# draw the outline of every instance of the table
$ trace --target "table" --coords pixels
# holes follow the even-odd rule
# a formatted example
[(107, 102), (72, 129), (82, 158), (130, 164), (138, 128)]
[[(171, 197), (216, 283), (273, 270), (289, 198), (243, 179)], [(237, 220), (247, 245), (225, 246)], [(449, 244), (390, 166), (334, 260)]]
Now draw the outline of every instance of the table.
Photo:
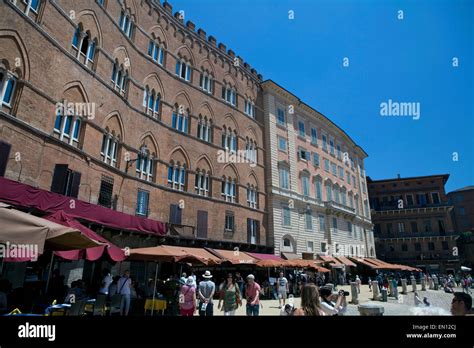
[[(71, 308), (72, 304), (68, 303), (65, 303), (61, 304), (57, 304), (47, 307), (45, 311), (45, 315), (53, 315), (51, 316), (65, 315), (65, 312)], [(95, 303), (96, 299), (88, 299), (86, 303), (85, 310), (90, 311), (92, 311)]]
[(162, 312), (162, 315), (164, 315), (164, 313), (167, 308), (167, 301), (163, 299), (154, 299), (156, 300), (150, 299), (146, 299), (144, 309), (145, 307), (145, 316), (147, 311), (147, 310), (160, 311)]

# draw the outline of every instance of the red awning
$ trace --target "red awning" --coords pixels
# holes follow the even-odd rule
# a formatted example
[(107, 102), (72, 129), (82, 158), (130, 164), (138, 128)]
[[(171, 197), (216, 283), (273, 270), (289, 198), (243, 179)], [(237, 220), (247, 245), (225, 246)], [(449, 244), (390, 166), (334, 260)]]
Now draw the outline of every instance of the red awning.
[(351, 267), (356, 267), (356, 264), (349, 260), (347, 257), (343, 256), (337, 256), (336, 259), (345, 265)]
[(34, 208), (47, 213), (54, 213), (61, 210), (74, 218), (78, 218), (104, 225), (113, 228), (148, 233), (158, 235), (166, 235), (166, 226), (163, 222), (135, 216), (123, 213), (94, 204), (89, 203), (59, 194), (37, 188), (21, 183), (1, 177), (0, 178), (0, 201), (23, 207)]
[(84, 249), (67, 251), (57, 251), (55, 254), (67, 260), (73, 260), (86, 259), (90, 261), (97, 261), (103, 254), (105, 250), (113, 261), (122, 261), (125, 259), (125, 255), (124, 251), (104, 238), (80, 223), (67, 214), (62, 211), (61, 210), (44, 218), (53, 222), (80, 230), (82, 234), (93, 240), (104, 243), (104, 245), (96, 247)]
[(247, 252), (247, 254), (248, 254), (255, 258), (259, 260), (272, 260), (279, 261), (283, 260), (282, 258), (276, 255), (272, 254), (253, 253)]
[(344, 265), (344, 264), (339, 261), (335, 258), (331, 256), (325, 255), (318, 255), (324, 262), (329, 264), (329, 266), (334, 267), (340, 267)]
[(258, 260), (253, 257), (248, 253), (241, 251), (236, 250), (232, 250), (214, 249), (206, 248), (206, 250), (207, 250), (214, 254), (223, 260), (231, 263), (235, 265), (238, 264), (253, 264), (257, 263)]

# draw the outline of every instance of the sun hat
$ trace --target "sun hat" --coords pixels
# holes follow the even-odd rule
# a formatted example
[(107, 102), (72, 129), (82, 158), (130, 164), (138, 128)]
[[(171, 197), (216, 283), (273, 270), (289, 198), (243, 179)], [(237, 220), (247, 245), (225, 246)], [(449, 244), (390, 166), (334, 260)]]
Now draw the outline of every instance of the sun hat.
[(207, 270), (203, 275), (203, 278), (208, 278), (206, 279), (212, 278), (212, 276), (210, 272), (210, 271)]

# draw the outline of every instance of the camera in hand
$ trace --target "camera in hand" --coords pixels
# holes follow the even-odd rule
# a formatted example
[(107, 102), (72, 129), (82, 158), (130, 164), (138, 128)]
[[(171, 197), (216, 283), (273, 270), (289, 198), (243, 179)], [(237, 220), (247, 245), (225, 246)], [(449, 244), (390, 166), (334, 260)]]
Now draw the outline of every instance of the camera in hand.
[(349, 292), (342, 290), (340, 290), (339, 293), (339, 295), (344, 296), (349, 296)]

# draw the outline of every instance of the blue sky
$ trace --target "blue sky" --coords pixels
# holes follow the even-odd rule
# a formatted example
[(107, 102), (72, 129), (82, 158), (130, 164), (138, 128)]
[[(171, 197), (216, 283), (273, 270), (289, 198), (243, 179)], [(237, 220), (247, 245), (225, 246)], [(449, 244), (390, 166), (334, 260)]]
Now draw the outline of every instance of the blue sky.
[[(185, 20), (192, 20), (199, 27), (233, 50), (267, 79), (273, 80), (296, 95), (344, 129), (369, 155), (365, 163), (367, 175), (374, 179), (393, 178), (399, 173), (404, 177), (447, 173), (451, 175), (446, 186), (447, 191), (474, 184), (474, 26), (474, 0), (413, 0), (407, 1), (375, 0), (205, 0), (172, 0), (173, 11), (185, 10)], [(381, 117), (379, 104), (389, 101), (420, 103), (420, 119), (414, 120), (410, 117)], [(343, 67), (343, 57), (349, 58), (349, 67)], [(458, 68), (453, 67), (453, 56), (458, 58)], [(290, 10), (294, 11), (294, 19), (288, 19)], [(398, 19), (399, 10), (403, 10), (403, 20)], [(453, 152), (458, 153), (458, 161), (453, 161)]]

